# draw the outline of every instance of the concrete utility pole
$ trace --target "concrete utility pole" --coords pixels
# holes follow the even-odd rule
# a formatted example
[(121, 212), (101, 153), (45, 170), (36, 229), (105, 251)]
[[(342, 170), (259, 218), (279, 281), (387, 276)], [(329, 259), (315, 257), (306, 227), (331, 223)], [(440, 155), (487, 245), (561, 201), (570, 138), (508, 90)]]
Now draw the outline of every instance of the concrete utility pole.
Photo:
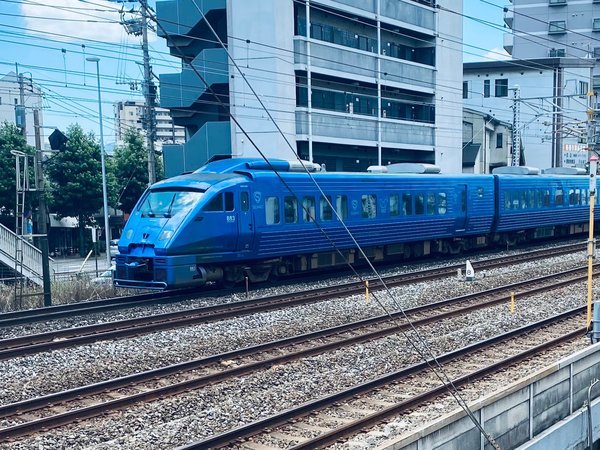
[(19, 105), (15, 105), (15, 121), (17, 126), (21, 128), (21, 132), (26, 141), (27, 139), (26, 121), (25, 104), (24, 79), (23, 73), (20, 74), (18, 70), (18, 65), (16, 65), (17, 75), (19, 86)]
[(148, 9), (147, 0), (140, 0), (142, 17), (142, 47), (143, 55), (144, 77), (143, 89), (145, 100), (145, 107), (144, 122), (147, 135), (148, 157), (148, 166), (149, 186), (156, 182), (155, 145), (156, 135), (155, 105), (156, 107), (156, 87), (152, 79), (152, 74), (148, 49), (148, 39), (147, 35), (148, 23)]
[(39, 237), (39, 243), (42, 256), (43, 288), (44, 306), (52, 306), (50, 277), (49, 258), (49, 251), (47, 222), (48, 216), (45, 194), (45, 184), (43, 170), (43, 156), (39, 118), (39, 111), (36, 107), (33, 111), (35, 138), (36, 155), (35, 159), (36, 165), (36, 189), (39, 194), (38, 231)]
[[(143, 128), (146, 132), (147, 146), (149, 186), (156, 182), (155, 142), (156, 140), (156, 94), (157, 90), (152, 77), (152, 71), (148, 48), (148, 35), (147, 37), (149, 13), (148, 12), (148, 0), (138, 0), (141, 6), (141, 20), (122, 20), (122, 24), (128, 33), (133, 35), (142, 37), (143, 69), (144, 73), (143, 90), (145, 101), (144, 111), (142, 124)], [(133, 1), (131, 0), (119, 0), (123, 2)]]

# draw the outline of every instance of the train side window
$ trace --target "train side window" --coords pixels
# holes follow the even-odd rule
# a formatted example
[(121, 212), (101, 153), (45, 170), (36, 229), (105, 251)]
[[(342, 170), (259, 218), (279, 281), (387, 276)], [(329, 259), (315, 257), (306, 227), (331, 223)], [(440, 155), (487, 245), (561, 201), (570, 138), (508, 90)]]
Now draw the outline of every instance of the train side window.
[(422, 194), (416, 194), (415, 197), (415, 214), (420, 215), (424, 214), (424, 195)]
[(528, 207), (531, 208), (535, 208), (535, 191), (531, 190), (529, 190), (528, 193)]
[(336, 210), (339, 217), (343, 220), (347, 219), (348, 211), (348, 207), (347, 196), (345, 195), (337, 195), (336, 198)]
[(304, 222), (314, 222), (315, 218), (315, 201), (314, 197), (310, 196), (305, 196), (302, 201), (303, 217)]
[(561, 189), (556, 189), (555, 194), (555, 202), (556, 206), (563, 206), (564, 201), (563, 198), (563, 190)]
[(546, 190), (543, 191), (543, 206), (548, 207), (550, 206), (550, 191), (546, 189)]
[(389, 198), (389, 210), (390, 216), (398, 216), (400, 211), (399, 210), (399, 195), (397, 194), (391, 194)]
[(427, 215), (433, 215), (435, 212), (435, 194), (433, 193), (428, 193), (427, 196)]
[(467, 209), (467, 195), (466, 188), (462, 191), (461, 196), (461, 211), (462, 213), (466, 213)]
[(575, 190), (571, 188), (570, 190), (569, 188), (569, 196), (568, 203), (570, 206), (575, 205), (576, 205)]
[(543, 203), (542, 200), (542, 191), (538, 189), (538, 190), (535, 191), (536, 201), (536, 207), (538, 208), (542, 208)]
[(280, 222), (279, 197), (267, 197), (265, 200), (265, 211), (266, 223), (269, 225), (281, 223)]
[(233, 192), (225, 192), (225, 211), (234, 211), (234, 196)]
[(211, 200), (209, 202), (204, 208), (204, 211), (213, 212), (220, 212), (224, 211), (223, 206), (223, 197), (222, 193), (220, 193), (217, 195)]
[(364, 218), (373, 219), (377, 217), (377, 202), (376, 195), (372, 194), (364, 194), (361, 196), (362, 202), (362, 217)]
[(249, 196), (248, 192), (242, 192), (241, 195), (240, 199), (241, 201), (241, 209), (243, 212), (247, 212), (249, 209)]
[(446, 214), (447, 210), (447, 197), (446, 193), (442, 192), (441, 192), (439, 193), (438, 194), (438, 214), (442, 215)]
[(296, 197), (290, 196), (286, 196), (284, 199), (284, 219), (285, 223), (298, 223), (298, 203)]
[(412, 194), (406, 193), (402, 195), (402, 209), (403, 215), (412, 215)]
[(506, 210), (510, 210), (511, 208), (511, 193), (508, 191), (506, 191), (504, 195), (504, 209)]
[(581, 190), (582, 196), (581, 195), (582, 201), (582, 205), (588, 205), (589, 203), (589, 193), (587, 189), (583, 189)]
[(333, 218), (333, 211), (331, 205), (331, 196), (321, 196), (320, 199), (320, 216), (321, 220), (326, 221), (331, 221)]
[(521, 191), (520, 196), (521, 200), (520, 205), (522, 209), (526, 209), (528, 206), (527, 195), (527, 191)]
[(580, 205), (584, 204), (582, 202), (581, 190), (580, 189), (576, 189), (575, 191), (575, 195), (576, 205)]

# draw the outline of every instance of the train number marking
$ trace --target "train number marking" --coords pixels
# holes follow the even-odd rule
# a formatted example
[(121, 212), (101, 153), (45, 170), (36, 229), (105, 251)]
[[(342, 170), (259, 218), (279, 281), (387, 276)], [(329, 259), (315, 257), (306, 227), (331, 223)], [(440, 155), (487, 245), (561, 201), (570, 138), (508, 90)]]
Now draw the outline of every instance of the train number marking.
[(229, 223), (235, 223), (235, 215), (227, 215), (226, 218), (226, 222)]

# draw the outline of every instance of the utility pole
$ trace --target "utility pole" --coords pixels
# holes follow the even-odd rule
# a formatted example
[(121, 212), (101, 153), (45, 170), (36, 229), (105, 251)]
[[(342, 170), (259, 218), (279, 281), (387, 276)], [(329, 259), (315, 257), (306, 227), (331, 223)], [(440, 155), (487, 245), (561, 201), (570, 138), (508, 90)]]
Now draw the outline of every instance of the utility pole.
[[(122, 24), (128, 33), (133, 35), (142, 37), (143, 68), (144, 74), (143, 89), (143, 93), (145, 101), (143, 118), (142, 122), (143, 128), (146, 132), (148, 165), (148, 171), (149, 185), (155, 184), (156, 180), (155, 146), (156, 136), (156, 95), (157, 89), (152, 78), (152, 71), (148, 48), (148, 0), (138, 0), (141, 6), (141, 20), (126, 20), (122, 19)], [(125, 2), (132, 0), (119, 0)]]
[(43, 154), (41, 142), (41, 136), (39, 118), (39, 111), (36, 107), (33, 111), (35, 138), (36, 155), (35, 159), (36, 163), (36, 168), (35, 172), (36, 178), (36, 189), (39, 194), (38, 229), (39, 239), (39, 243), (42, 256), (43, 288), (44, 306), (52, 306), (49, 259), (49, 251), (47, 223), (48, 213), (45, 195), (45, 184), (43, 170)]
[(590, 333), (592, 343), (597, 343), (600, 339), (600, 304), (593, 301), (593, 260), (595, 256), (596, 244), (594, 236), (595, 211), (595, 207), (597, 192), (597, 186), (596, 179), (598, 167), (598, 156), (595, 151), (596, 143), (596, 124), (595, 117), (596, 113), (595, 94), (593, 90), (593, 74), (590, 68), (590, 79), (588, 85), (588, 96), (587, 119), (587, 145), (589, 164), (589, 218), (588, 257), (587, 301), (587, 319), (586, 326)]
[(16, 64), (17, 77), (19, 85), (19, 105), (15, 105), (15, 123), (21, 130), (23, 137), (27, 140), (26, 120), (25, 105), (24, 79), (23, 73), (20, 74), (18, 70), (18, 64)]

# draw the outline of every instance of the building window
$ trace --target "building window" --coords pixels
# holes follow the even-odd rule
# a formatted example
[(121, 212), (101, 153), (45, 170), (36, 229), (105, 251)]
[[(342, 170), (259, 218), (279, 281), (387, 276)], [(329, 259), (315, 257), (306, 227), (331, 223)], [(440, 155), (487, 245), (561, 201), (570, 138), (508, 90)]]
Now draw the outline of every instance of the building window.
[(490, 86), (490, 80), (484, 80), (484, 87), (483, 91), (484, 93), (484, 97), (486, 98), (490, 97), (490, 91), (491, 93)]
[(497, 133), (496, 138), (496, 148), (502, 148), (503, 146), (503, 133)]
[(471, 96), (469, 96), (470, 86), (470, 82), (468, 81), (463, 81), (463, 96), (462, 94), (463, 99), (467, 99)]
[(549, 50), (549, 57), (564, 57), (566, 56), (566, 52), (565, 49), (557, 49), (553, 48)]
[(562, 34), (566, 33), (566, 21), (562, 20), (563, 21), (550, 21), (549, 24), (549, 28), (548, 30), (549, 34)]
[(600, 18), (595, 18), (593, 19), (592, 30), (595, 31), (600, 31)]
[(600, 47), (594, 47), (593, 50), (593, 57), (597, 59), (599, 59), (600, 57)]
[(549, 5), (551, 6), (555, 6), (566, 5), (566, 0), (549, 0)]
[(580, 96), (587, 96), (589, 89), (589, 83), (585, 81), (579, 81), (579, 90), (578, 92)]
[(507, 97), (508, 95), (508, 79), (496, 79), (495, 82), (495, 97)]

